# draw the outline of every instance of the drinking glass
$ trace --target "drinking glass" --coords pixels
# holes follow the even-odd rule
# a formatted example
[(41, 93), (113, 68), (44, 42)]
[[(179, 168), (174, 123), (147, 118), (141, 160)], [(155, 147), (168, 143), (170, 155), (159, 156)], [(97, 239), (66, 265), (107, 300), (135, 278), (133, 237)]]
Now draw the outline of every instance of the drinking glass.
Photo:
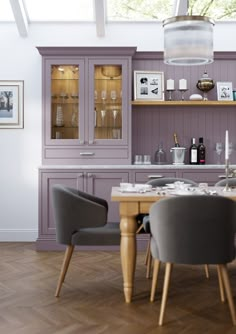
[(106, 110), (101, 110), (101, 116), (102, 122), (102, 126), (106, 125), (105, 124)]
[(233, 149), (233, 143), (231, 142), (229, 142), (228, 147), (228, 151), (229, 157), (232, 153)]
[(116, 119), (118, 114), (118, 110), (114, 109), (112, 110), (113, 120), (113, 125), (115, 128), (116, 124)]
[(223, 143), (221, 142), (217, 142), (216, 145), (216, 152), (218, 156), (217, 164), (221, 164), (221, 156), (223, 149)]
[(107, 97), (107, 93), (106, 90), (102, 90), (101, 93), (101, 98), (103, 102), (104, 104)]
[(117, 96), (116, 91), (114, 90), (112, 90), (110, 94), (111, 96), (111, 98), (114, 102), (116, 100)]

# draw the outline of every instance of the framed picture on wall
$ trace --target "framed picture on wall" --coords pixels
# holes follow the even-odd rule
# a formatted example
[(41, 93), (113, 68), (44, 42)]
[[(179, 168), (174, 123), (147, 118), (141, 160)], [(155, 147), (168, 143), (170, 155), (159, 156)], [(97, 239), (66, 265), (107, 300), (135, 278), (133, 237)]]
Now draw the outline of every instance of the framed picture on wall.
[(0, 129), (7, 128), (13, 128), (17, 129), (19, 128), (23, 128), (23, 107), (24, 81), (0, 81)]
[(164, 74), (163, 72), (155, 71), (134, 71), (134, 99), (137, 100), (148, 100), (153, 101), (160, 100), (164, 100)]
[(232, 82), (217, 82), (217, 98), (218, 100), (227, 101), (232, 101), (233, 99), (233, 95)]

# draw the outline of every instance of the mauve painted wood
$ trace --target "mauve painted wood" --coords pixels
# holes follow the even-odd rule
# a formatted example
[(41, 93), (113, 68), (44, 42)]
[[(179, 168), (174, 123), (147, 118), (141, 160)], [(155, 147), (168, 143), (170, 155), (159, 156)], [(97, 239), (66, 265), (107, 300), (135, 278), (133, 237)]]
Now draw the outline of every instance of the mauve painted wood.
[[(163, 142), (165, 150), (167, 154), (167, 162), (172, 163), (170, 148), (174, 146), (173, 133), (176, 132), (181, 146), (189, 148), (191, 142), (191, 138), (195, 136), (197, 143), (199, 137), (203, 137), (206, 148), (206, 164), (214, 164), (218, 161), (215, 151), (215, 143), (219, 141), (224, 142), (225, 134), (225, 129), (229, 130), (230, 141), (236, 145), (236, 108), (233, 106), (208, 106), (204, 107), (200, 106), (133, 106), (132, 137), (132, 155), (139, 154), (150, 154), (154, 159), (154, 154), (160, 142)], [(190, 67), (174, 66), (164, 65), (162, 58), (162, 53), (153, 53), (140, 52), (135, 55), (133, 59), (133, 71), (137, 70), (152, 71), (164, 71), (164, 83), (166, 88), (166, 80), (171, 78), (175, 80), (175, 91), (173, 95), (173, 100), (181, 100), (181, 95), (178, 89), (179, 79), (184, 78), (187, 80), (188, 90), (185, 94), (185, 99), (188, 100), (191, 94), (203, 94), (196, 86), (197, 82), (202, 76), (205, 70), (215, 83), (215, 87), (208, 94), (209, 100), (217, 100), (217, 87), (216, 82), (232, 82), (233, 86), (236, 86), (236, 52), (216, 52), (214, 63), (204, 66), (194, 66)], [(231, 163), (236, 163), (236, 152), (234, 151), (230, 157)], [(186, 152), (186, 163), (188, 163), (188, 152)], [(222, 154), (222, 164), (224, 161), (224, 154)]]

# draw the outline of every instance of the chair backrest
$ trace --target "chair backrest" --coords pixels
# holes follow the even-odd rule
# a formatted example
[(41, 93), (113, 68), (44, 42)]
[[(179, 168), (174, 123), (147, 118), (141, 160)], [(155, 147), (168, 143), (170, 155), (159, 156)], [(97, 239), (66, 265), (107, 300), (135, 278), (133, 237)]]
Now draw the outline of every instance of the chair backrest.
[[(229, 178), (228, 181), (228, 185), (231, 186), (236, 186), (236, 178)], [(219, 181), (214, 185), (217, 186), (225, 186), (227, 181), (226, 179), (223, 179)]]
[(167, 177), (163, 177), (165, 178), (161, 178), (153, 179), (147, 182), (147, 184), (151, 184), (153, 187), (158, 186), (163, 187), (161, 186), (165, 186), (167, 184), (173, 183), (177, 181), (181, 181), (187, 184), (190, 184), (194, 186), (198, 186), (199, 185), (195, 182), (191, 180), (183, 178)]
[(67, 244), (71, 244), (71, 239), (73, 234), (78, 231), (82, 228), (97, 227), (105, 225), (107, 222), (108, 205), (105, 200), (97, 197), (75, 189), (59, 184), (55, 184), (52, 188), (52, 202), (53, 212), (56, 229), (56, 235), (58, 243)]
[(236, 203), (232, 200), (226, 197), (216, 196), (190, 195), (192, 196), (181, 196), (161, 200), (152, 205), (150, 209), (150, 217), (151, 233), (156, 245), (159, 259), (164, 262), (188, 264), (220, 264), (231, 262), (235, 257), (234, 234), (234, 224), (236, 207)]

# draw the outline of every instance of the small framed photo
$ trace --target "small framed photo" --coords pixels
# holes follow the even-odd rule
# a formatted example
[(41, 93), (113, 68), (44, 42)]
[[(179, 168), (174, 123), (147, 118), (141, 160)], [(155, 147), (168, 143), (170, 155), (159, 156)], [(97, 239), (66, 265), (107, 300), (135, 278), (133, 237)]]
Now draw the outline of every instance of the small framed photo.
[(232, 82), (217, 82), (217, 99), (223, 101), (232, 101), (233, 99), (233, 95)]
[(152, 101), (159, 100), (164, 100), (164, 74), (163, 72), (153, 71), (134, 71), (134, 99), (137, 100), (148, 100)]
[(0, 81), (0, 129), (7, 128), (23, 128), (23, 107), (24, 81)]

